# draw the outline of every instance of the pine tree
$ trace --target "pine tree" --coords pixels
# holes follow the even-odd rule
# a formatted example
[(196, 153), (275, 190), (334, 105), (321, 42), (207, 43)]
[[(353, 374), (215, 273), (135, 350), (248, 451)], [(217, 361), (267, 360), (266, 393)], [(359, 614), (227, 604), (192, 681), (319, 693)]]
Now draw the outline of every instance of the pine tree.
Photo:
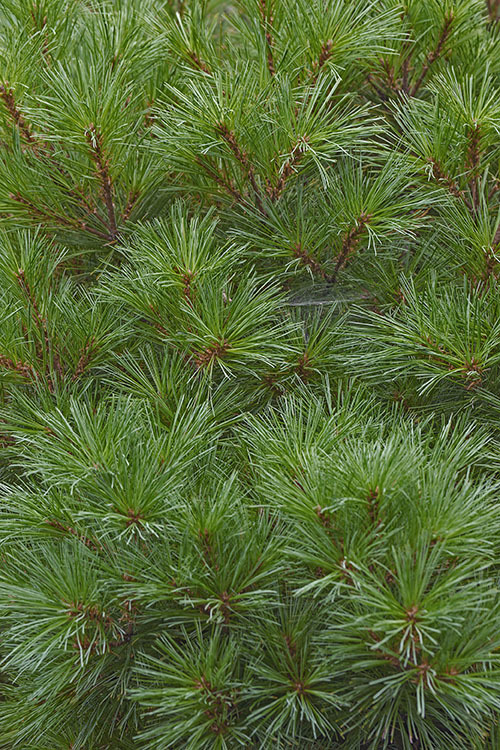
[(499, 750), (500, 697), (500, 4), (499, 0), (22, 0), (2, 0), (0, 15), (0, 748), (27, 750), (289, 750)]

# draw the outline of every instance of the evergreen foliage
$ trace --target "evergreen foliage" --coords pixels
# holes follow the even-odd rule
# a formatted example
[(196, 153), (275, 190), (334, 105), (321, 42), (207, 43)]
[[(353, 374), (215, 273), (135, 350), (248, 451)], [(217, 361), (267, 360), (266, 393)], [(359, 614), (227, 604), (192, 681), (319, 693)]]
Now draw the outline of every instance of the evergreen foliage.
[(289, 750), (499, 750), (500, 699), (500, 0), (40, 0), (1, 0), (0, 25), (0, 748), (27, 750)]

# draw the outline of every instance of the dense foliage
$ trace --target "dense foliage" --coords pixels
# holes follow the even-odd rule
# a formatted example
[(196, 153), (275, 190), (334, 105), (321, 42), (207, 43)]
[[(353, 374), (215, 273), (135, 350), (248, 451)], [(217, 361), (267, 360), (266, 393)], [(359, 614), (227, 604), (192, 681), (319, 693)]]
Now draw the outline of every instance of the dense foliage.
[(35, 750), (291, 749), (499, 750), (500, 695), (500, 0), (1, 0), (0, 28), (0, 748)]

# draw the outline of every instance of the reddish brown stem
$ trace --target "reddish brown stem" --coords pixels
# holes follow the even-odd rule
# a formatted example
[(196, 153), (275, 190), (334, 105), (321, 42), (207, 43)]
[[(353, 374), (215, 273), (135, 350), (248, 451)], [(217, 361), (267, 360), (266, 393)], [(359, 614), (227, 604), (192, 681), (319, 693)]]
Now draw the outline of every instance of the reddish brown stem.
[(235, 157), (242, 167), (248, 178), (253, 189), (258, 209), (262, 214), (266, 215), (262, 199), (261, 191), (256, 179), (254, 167), (249, 161), (247, 153), (241, 149), (236, 139), (234, 132), (230, 130), (224, 123), (220, 123), (216, 128), (223, 139), (228, 145)]
[(80, 354), (79, 360), (72, 379), (73, 382), (80, 378), (88, 367), (93, 357), (96, 352), (97, 348), (94, 338), (91, 338), (85, 345), (82, 350)]
[(333, 282), (334, 280), (322, 267), (320, 263), (304, 249), (299, 242), (293, 249), (294, 256), (300, 260), (304, 266), (308, 267), (315, 274), (319, 276), (329, 283)]
[[(89, 200), (85, 195), (82, 188), (78, 186), (67, 189), (65, 185), (61, 188), (66, 191), (68, 196), (74, 199), (83, 210), (83, 212), (92, 215), (107, 229), (107, 225), (103, 218), (100, 216), (96, 206), (91, 204)], [(55, 157), (53, 144), (45, 142), (43, 152), (39, 149), (35, 152), (38, 157), (44, 157), (48, 159), (50, 163), (61, 177), (65, 180), (72, 180), (71, 176), (59, 163)]]
[(348, 263), (351, 257), (354, 253), (359, 243), (360, 239), (365, 227), (369, 221), (371, 217), (369, 214), (362, 213), (355, 225), (345, 234), (342, 244), (341, 251), (337, 259), (336, 264), (331, 279), (332, 283), (336, 282), (339, 273)]
[(46, 523), (51, 527), (63, 533), (68, 534), (77, 538), (86, 546), (90, 549), (97, 551), (100, 549), (99, 545), (94, 542), (87, 537), (78, 533), (73, 527), (67, 526), (60, 522), (56, 520), (46, 520)]
[(197, 369), (210, 366), (215, 361), (223, 357), (226, 353), (229, 347), (228, 341), (226, 340), (220, 342), (216, 342), (202, 350), (194, 352), (194, 359)]
[(274, 202), (280, 197), (285, 187), (287, 181), (295, 171), (296, 166), (299, 164), (303, 157), (304, 152), (298, 149), (305, 139), (301, 139), (294, 147), (291, 152), (291, 156), (285, 162), (275, 186), (268, 185), (266, 192), (267, 192), (271, 200)]
[(500, 0), (487, 0), (487, 6), (490, 22), (494, 22), (499, 20)]
[(38, 207), (29, 200), (23, 197), (18, 193), (10, 194), (11, 199), (27, 207), (35, 218), (45, 222), (54, 222), (59, 225), (73, 229), (79, 229), (88, 232), (101, 239), (108, 240), (109, 236), (100, 231), (88, 226), (83, 220), (73, 219), (58, 214), (47, 208), (42, 209)]
[(268, 70), (271, 76), (275, 76), (274, 47), (274, 42), (271, 30), (274, 19), (271, 11), (268, 11), (267, 6), (267, 0), (259, 0), (259, 8), (261, 23), (265, 35), (267, 50), (267, 64)]
[(500, 184), (497, 180), (494, 185), (492, 187), (488, 195), (488, 201), (490, 201), (496, 193), (496, 192), (500, 191)]
[(436, 47), (428, 54), (420, 75), (413, 87), (410, 93), (411, 96), (415, 96), (419, 90), (425, 79), (431, 66), (441, 55), (447, 40), (450, 34), (454, 17), (452, 13), (445, 15), (445, 17), (443, 25)]
[(193, 50), (189, 50), (187, 53), (189, 60), (191, 61), (195, 68), (209, 75), (213, 74), (208, 66)]
[(377, 95), (379, 96), (382, 101), (387, 101), (388, 97), (385, 93), (374, 80), (372, 75), (368, 73), (367, 80), (369, 84)]
[[(71, 179), (68, 174), (55, 158), (53, 144), (42, 141), (35, 137), (32, 133), (31, 128), (24, 118), (16, 104), (14, 94), (7, 84), (0, 84), (0, 97), (4, 102), (6, 108), (23, 137), (28, 144), (33, 147), (33, 152), (36, 157), (48, 159), (55, 171), (62, 176), (64, 180)], [(82, 207), (84, 211), (93, 215), (105, 226), (107, 226), (99, 215), (95, 207), (90, 204), (80, 187), (67, 189), (67, 194), (78, 202)], [(87, 226), (86, 230), (92, 232)], [(103, 238), (107, 235), (102, 235)]]
[(36, 32), (37, 31), (45, 31), (44, 36), (44, 44), (42, 48), (42, 54), (45, 59), (48, 64), (49, 62), (49, 50), (48, 45), (47, 22), (47, 16), (45, 15), (42, 19), (40, 25), (36, 16), (37, 6), (35, 2), (31, 10), (31, 15)]
[(499, 244), (500, 246), (500, 223), (495, 233), (492, 244), (495, 249)]
[(32, 135), (30, 127), (24, 118), (17, 106), (13, 92), (7, 83), (3, 84), (0, 84), (0, 96), (9, 114), (24, 138), (28, 143), (32, 144), (35, 140)]
[(128, 220), (135, 205), (136, 204), (140, 194), (139, 191), (132, 191), (128, 197), (127, 203), (123, 212), (121, 219), (121, 223), (125, 224)]
[(472, 205), (465, 195), (464, 191), (460, 189), (457, 183), (444, 171), (439, 162), (431, 157), (426, 160), (432, 165), (432, 171), (435, 178), (438, 182), (443, 182), (451, 194), (456, 197), (461, 199), (472, 212), (473, 208)]
[(214, 166), (208, 163), (200, 157), (196, 157), (196, 161), (216, 183), (232, 196), (239, 204), (245, 205), (246, 201), (242, 195), (234, 186), (231, 182), (223, 177)]
[[(33, 310), (32, 317), (40, 333), (47, 355), (51, 352), (53, 360), (54, 367), (59, 376), (63, 377), (64, 373), (58, 353), (51, 343), (51, 338), (48, 330), (47, 321), (42, 315), (39, 309), (36, 298), (27, 280), (23, 269), (20, 269), (16, 275), (19, 285), (26, 295)], [(47, 363), (47, 369), (46, 376), (51, 390), (54, 389), (50, 375), (49, 366)]]
[(117, 229), (115, 209), (113, 194), (113, 187), (109, 169), (110, 163), (104, 152), (103, 142), (103, 138), (102, 134), (98, 132), (92, 123), (88, 130), (87, 139), (91, 148), (91, 156), (97, 167), (97, 175), (101, 184), (101, 192), (106, 208), (109, 225), (109, 240), (114, 241), (118, 234)]
[(16, 372), (26, 378), (36, 377), (36, 373), (32, 367), (21, 361), (16, 361), (3, 355), (0, 355), (0, 367), (11, 371)]
[(203, 556), (208, 567), (210, 567), (217, 571), (219, 570), (219, 566), (214, 548), (211, 539), (211, 535), (208, 529), (204, 528), (203, 531), (199, 530), (198, 534), (201, 544)]
[(389, 87), (393, 92), (398, 93), (398, 86), (394, 77), (394, 69), (391, 65), (389, 59), (379, 59), (386, 74), (387, 79), (387, 83)]
[(313, 63), (312, 68), (311, 83), (315, 84), (318, 79), (320, 73), (322, 69), (326, 63), (331, 57), (333, 53), (333, 41), (330, 39), (323, 43), (321, 47), (319, 56), (317, 60)]
[(411, 42), (409, 40), (403, 44), (402, 50), (403, 62), (402, 60), (401, 71), (402, 75), (401, 82), (401, 89), (405, 94), (409, 94), (409, 82), (410, 66), (413, 53), (413, 50), (411, 46)]

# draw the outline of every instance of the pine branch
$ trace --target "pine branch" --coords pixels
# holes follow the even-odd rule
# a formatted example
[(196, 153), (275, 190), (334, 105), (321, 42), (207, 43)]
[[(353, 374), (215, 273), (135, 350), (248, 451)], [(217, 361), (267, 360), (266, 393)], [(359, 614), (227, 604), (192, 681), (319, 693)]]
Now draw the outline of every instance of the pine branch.
[(206, 157), (203, 160), (200, 156), (196, 156), (196, 162), (213, 180), (236, 200), (236, 202), (242, 205), (246, 205), (246, 201), (242, 194), (239, 192), (229, 180), (223, 177), (215, 166), (207, 162)]
[[(34, 293), (27, 281), (23, 269), (19, 269), (16, 275), (17, 281), (29, 300), (30, 305), (33, 311), (32, 316), (40, 334), (47, 356), (51, 353), (55, 370), (60, 377), (64, 378), (64, 371), (56, 348), (51, 340), (47, 324), (47, 320), (41, 313)], [(46, 379), (50, 390), (53, 391), (54, 387), (50, 372), (50, 363), (47, 361), (46, 370)]]
[(219, 123), (217, 127), (217, 131), (228, 145), (237, 160), (248, 178), (253, 189), (258, 209), (262, 214), (266, 215), (260, 188), (257, 182), (253, 165), (249, 161), (247, 153), (240, 147), (236, 139), (234, 132), (230, 130), (224, 123)]
[(472, 205), (466, 196), (464, 191), (460, 189), (458, 185), (443, 169), (439, 162), (435, 159), (431, 157), (428, 157), (427, 162), (432, 165), (432, 173), (435, 179), (446, 186), (451, 195), (455, 197), (460, 198), (470, 211), (474, 210)]
[[(493, 44), (500, 1), (410, 4), (345, 2), (248, 0), (237, 3), (168, 1), (157, 19), (154, 0), (119, 3), (5, 0), (0, 38), (4, 67), (35, 87), (27, 100), (3, 82), (0, 107), (6, 140), (0, 165), (5, 184), (0, 209), (1, 374), (0, 383), (0, 537), (0, 599), (6, 688), (0, 716), (0, 734), (6, 747), (165, 747), (366, 747), (374, 745), (481, 748), (488, 744), (500, 692), (500, 612), (495, 591), (500, 531), (497, 502), (500, 355), (498, 113)], [(481, 66), (471, 70), (466, 55), (481, 50)], [(61, 75), (47, 69), (52, 53)], [(444, 72), (429, 83), (437, 61)]]
[(333, 53), (333, 41), (330, 39), (322, 43), (318, 60), (313, 63), (311, 77), (311, 84), (314, 85), (317, 81), (319, 77), (320, 73), (324, 66), (328, 61), (331, 57)]
[[(66, 181), (71, 178), (67, 171), (61, 166), (55, 157), (53, 144), (42, 141), (33, 135), (31, 128), (17, 107), (13, 91), (6, 85), (0, 85), (0, 95), (13, 121), (20, 131), (26, 142), (33, 147), (33, 153), (38, 158), (47, 158), (52, 166), (63, 178)], [(96, 219), (106, 226), (104, 222), (98, 213), (96, 208), (89, 203), (81, 188), (76, 187), (67, 191), (68, 196), (72, 197), (80, 204), (84, 211), (96, 217)]]
[(489, 19), (490, 23), (494, 23), (500, 19), (499, 11), (500, 9), (500, 0), (486, 0)]
[(98, 132), (92, 123), (87, 130), (87, 139), (91, 149), (91, 155), (97, 167), (97, 175), (101, 183), (101, 192), (106, 208), (108, 217), (109, 241), (114, 242), (117, 238), (118, 234), (116, 221), (115, 208), (113, 197), (113, 187), (109, 169), (110, 163), (103, 150), (103, 136)]
[(274, 186), (270, 185), (267, 186), (266, 191), (273, 202), (279, 199), (286, 185), (287, 180), (295, 173), (296, 169), (304, 155), (304, 150), (299, 147), (303, 146), (308, 141), (307, 137), (299, 139), (299, 140), (291, 150), (291, 156), (285, 161), (278, 179)]
[(443, 25), (436, 47), (428, 54), (419, 77), (413, 87), (410, 93), (412, 97), (416, 95), (421, 87), (432, 65), (438, 60), (442, 53), (447, 40), (451, 32), (451, 28), (454, 20), (454, 14), (451, 12), (445, 16)]
[(259, 0), (259, 10), (261, 26), (263, 28), (266, 41), (267, 51), (267, 65), (270, 76), (273, 77), (276, 71), (274, 57), (274, 41), (271, 31), (274, 19), (273, 20), (272, 10), (268, 10), (268, 4), (272, 4), (273, 0)]
[(132, 212), (140, 196), (140, 192), (136, 190), (129, 193), (128, 199), (121, 218), (121, 224), (126, 224), (129, 219)]
[(0, 84), (0, 96), (5, 106), (13, 121), (26, 141), (30, 144), (34, 144), (35, 140), (32, 135), (30, 127), (17, 107), (13, 91), (9, 87), (8, 83)]
[(31, 213), (32, 217), (36, 220), (40, 220), (44, 223), (50, 223), (54, 222), (57, 225), (75, 230), (81, 230), (87, 232), (100, 239), (105, 240), (109, 240), (109, 235), (97, 230), (92, 227), (88, 226), (84, 220), (74, 219), (57, 213), (46, 207), (42, 209), (29, 200), (21, 196), (20, 193), (10, 193), (9, 197), (13, 200), (27, 207)]
[(46, 520), (47, 525), (66, 535), (72, 536), (76, 538), (80, 541), (87, 547), (92, 550), (97, 551), (102, 549), (99, 544), (93, 541), (89, 538), (81, 534), (77, 530), (54, 519)]
[(315, 274), (319, 276), (329, 283), (333, 283), (335, 279), (326, 272), (318, 261), (305, 250), (299, 242), (293, 249), (294, 256), (299, 259), (304, 266), (309, 268)]
[(36, 373), (33, 368), (33, 367), (21, 361), (16, 361), (12, 359), (0, 354), (0, 367), (4, 368), (4, 369), (19, 373), (21, 375), (26, 378), (36, 378)]
[(345, 267), (354, 253), (359, 243), (362, 234), (366, 225), (370, 221), (371, 217), (370, 214), (362, 213), (355, 224), (345, 235), (342, 244), (341, 251), (337, 259), (336, 264), (331, 279), (331, 283), (335, 283), (337, 280), (339, 272)]
[(189, 50), (187, 53), (189, 59), (193, 64), (195, 68), (207, 74), (208, 75), (212, 75), (212, 72), (209, 67), (208, 64), (201, 59), (194, 50)]
[(470, 129), (468, 135), (467, 160), (467, 167), (471, 173), (471, 177), (469, 184), (472, 196), (472, 205), (475, 212), (477, 212), (479, 205), (479, 193), (478, 184), (481, 153), (480, 147), (481, 143), (481, 130), (479, 124), (475, 123)]
[(83, 375), (90, 364), (97, 351), (97, 346), (94, 338), (90, 338), (88, 342), (84, 346), (82, 350), (74, 373), (72, 379), (73, 382), (79, 379)]

